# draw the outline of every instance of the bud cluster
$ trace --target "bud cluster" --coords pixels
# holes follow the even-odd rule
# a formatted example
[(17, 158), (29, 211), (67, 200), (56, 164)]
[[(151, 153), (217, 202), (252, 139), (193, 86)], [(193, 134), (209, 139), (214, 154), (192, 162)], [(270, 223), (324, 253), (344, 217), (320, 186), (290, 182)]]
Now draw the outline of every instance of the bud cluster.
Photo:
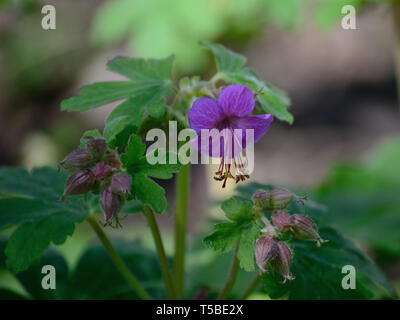
[[(266, 267), (271, 267), (278, 272), (284, 277), (284, 281), (296, 279), (290, 272), (290, 267), (293, 256), (292, 251), (282, 239), (285, 239), (285, 234), (290, 233), (296, 238), (316, 241), (317, 246), (326, 241), (320, 237), (316, 223), (309, 217), (303, 214), (295, 214), (291, 215), (285, 210), (293, 200), (303, 203), (304, 197), (299, 197), (288, 190), (277, 188), (271, 191), (259, 190), (253, 195), (254, 208), (266, 226), (262, 231), (262, 235), (255, 244), (255, 256), (256, 262), (261, 271), (267, 272)], [(268, 211), (272, 211), (271, 223), (262, 213), (263, 210)]]
[(107, 225), (112, 225), (112, 221), (115, 220), (117, 226), (119, 225), (118, 218), (118, 214), (122, 207), (126, 198), (130, 194), (131, 180), (130, 175), (121, 172), (121, 165), (118, 153), (114, 150), (108, 148), (106, 142), (103, 138), (95, 137), (85, 137), (87, 140), (85, 148), (81, 148), (73, 151), (66, 158), (60, 162), (60, 166), (66, 170), (71, 174), (68, 179), (61, 199), (63, 200), (68, 196), (86, 194), (92, 192), (96, 194), (100, 194), (100, 204), (104, 213), (104, 218)]

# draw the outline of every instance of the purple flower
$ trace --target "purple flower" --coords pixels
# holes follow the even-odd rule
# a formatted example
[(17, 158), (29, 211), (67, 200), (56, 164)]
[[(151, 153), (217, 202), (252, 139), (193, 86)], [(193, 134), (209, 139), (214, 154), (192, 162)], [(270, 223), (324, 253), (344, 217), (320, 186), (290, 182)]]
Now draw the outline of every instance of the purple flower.
[[(188, 117), (190, 126), (198, 135), (196, 139), (191, 141), (193, 146), (202, 153), (214, 157), (221, 157), (221, 163), (219, 169), (216, 173), (215, 179), (220, 181), (224, 180), (223, 187), (225, 187), (228, 178), (235, 178), (237, 183), (249, 177), (246, 171), (247, 161), (244, 150), (247, 144), (257, 142), (265, 133), (268, 129), (274, 117), (270, 114), (254, 115), (249, 115), (253, 110), (255, 106), (255, 100), (252, 92), (248, 87), (237, 84), (226, 86), (219, 94), (217, 100), (207, 97), (198, 98), (193, 104), (188, 113)], [(205, 135), (204, 129), (212, 130), (217, 128), (218, 137), (215, 132), (206, 136)], [(236, 170), (236, 177), (232, 174), (231, 169), (232, 161)], [(200, 141), (205, 137), (206, 143)], [(254, 135), (248, 134), (250, 131)]]

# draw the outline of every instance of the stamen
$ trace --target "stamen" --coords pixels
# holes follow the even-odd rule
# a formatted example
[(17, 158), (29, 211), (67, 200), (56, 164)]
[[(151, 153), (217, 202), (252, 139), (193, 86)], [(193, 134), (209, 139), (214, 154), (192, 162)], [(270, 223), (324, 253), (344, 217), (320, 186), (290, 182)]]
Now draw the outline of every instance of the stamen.
[(243, 156), (240, 154), (234, 157), (233, 162), (235, 169), (235, 176), (232, 172), (232, 163), (225, 163), (224, 157), (221, 158), (221, 162), (219, 166), (218, 170), (215, 174), (214, 179), (218, 181), (223, 181), (222, 188), (225, 188), (227, 183), (228, 178), (235, 180), (235, 183), (249, 179), (250, 177), (246, 170), (248, 161), (244, 151)]

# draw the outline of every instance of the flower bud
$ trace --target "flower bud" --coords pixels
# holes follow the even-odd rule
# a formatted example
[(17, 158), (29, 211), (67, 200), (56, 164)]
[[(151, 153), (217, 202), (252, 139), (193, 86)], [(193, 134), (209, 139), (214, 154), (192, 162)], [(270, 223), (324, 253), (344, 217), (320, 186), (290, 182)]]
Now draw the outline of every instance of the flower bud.
[(89, 153), (92, 157), (96, 159), (100, 159), (103, 156), (106, 149), (106, 140), (102, 138), (98, 137), (84, 137), (88, 139), (87, 143), (86, 141), (86, 146)]
[(259, 190), (253, 195), (253, 201), (258, 208), (269, 211), (280, 210), (285, 209), (290, 203), (293, 199), (297, 199), (296, 195), (288, 190), (279, 188), (276, 188), (271, 191)]
[(77, 169), (81, 169), (86, 168), (90, 166), (93, 160), (92, 158), (86, 149), (77, 149), (70, 153), (65, 159), (60, 162), (60, 165), (65, 169), (70, 172), (73, 172), (77, 170)]
[(328, 241), (321, 238), (318, 232), (318, 228), (314, 221), (312, 219), (305, 215), (301, 214), (295, 214), (291, 216), (293, 227), (294, 228), (292, 228), (296, 237), (300, 239), (316, 240), (317, 242), (317, 246), (320, 246), (321, 243), (326, 242)]
[(287, 280), (294, 280), (295, 278), (290, 272), (290, 267), (292, 260), (292, 254), (290, 250), (286, 244), (282, 242), (278, 242), (276, 243), (277, 251), (277, 255), (275, 259), (271, 262), (271, 264), (275, 270), (279, 272), (284, 278), (283, 284)]
[(272, 215), (272, 221), (275, 226), (285, 232), (289, 230), (291, 228), (292, 224), (291, 216), (286, 212), (282, 211), (278, 211)]
[(262, 237), (260, 238), (259, 238), (255, 246), (255, 256), (256, 262), (258, 266), (263, 272), (267, 272), (265, 268), (266, 264), (273, 260), (276, 256), (277, 256), (278, 252), (277, 242), (273, 239), (270, 237)]
[(261, 209), (266, 210), (265, 208), (269, 207), (270, 197), (270, 192), (263, 190), (259, 189), (261, 190), (257, 190), (252, 197), (253, 203), (254, 201), (255, 206)]
[(130, 192), (131, 184), (131, 176), (128, 174), (120, 173), (119, 173), (112, 175), (110, 187), (112, 191), (118, 193), (122, 194), (126, 194)]
[(62, 196), (62, 200), (66, 196), (73, 195), (84, 194), (90, 191), (93, 186), (95, 181), (93, 173), (89, 170), (80, 170), (71, 175), (67, 180), (64, 192)]
[(92, 171), (94, 175), (97, 180), (101, 180), (107, 177), (111, 172), (112, 168), (109, 166), (103, 163), (99, 163), (94, 167), (93, 167)]
[(276, 188), (278, 189), (273, 189), (270, 193), (270, 201), (271, 209), (273, 210), (286, 208), (295, 197), (295, 194), (286, 189)]
[(118, 215), (118, 213), (121, 209), (123, 204), (123, 200), (121, 196), (119, 194), (112, 192), (111, 187), (107, 187), (102, 190), (102, 191), (100, 195), (100, 203), (104, 213), (104, 219), (108, 222)]

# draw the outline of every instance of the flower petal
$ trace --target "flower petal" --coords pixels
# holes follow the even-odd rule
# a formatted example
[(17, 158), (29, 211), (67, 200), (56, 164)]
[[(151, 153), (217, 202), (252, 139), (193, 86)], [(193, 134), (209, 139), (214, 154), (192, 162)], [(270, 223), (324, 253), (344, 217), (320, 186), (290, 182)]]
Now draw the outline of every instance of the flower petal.
[(191, 108), (188, 112), (188, 118), (190, 127), (198, 133), (199, 133), (201, 129), (209, 129), (216, 128), (219, 121), (223, 120), (225, 117), (224, 113), (218, 105), (216, 101), (211, 98), (207, 97), (203, 97), (196, 99)]
[[(254, 143), (258, 141), (266, 132), (269, 128), (271, 123), (273, 120), (273, 116), (270, 114), (265, 114), (261, 115), (253, 115), (241, 118), (235, 118), (231, 120), (231, 127), (234, 129), (242, 129), (242, 133), (243, 147), (244, 147), (249, 143)], [(253, 129), (254, 131), (254, 139), (246, 141), (246, 130)]]
[(226, 116), (235, 117), (243, 117), (247, 115), (253, 111), (255, 104), (253, 93), (248, 87), (241, 85), (237, 84), (233, 84), (226, 87), (221, 91), (218, 97), (218, 104), (222, 109)]

